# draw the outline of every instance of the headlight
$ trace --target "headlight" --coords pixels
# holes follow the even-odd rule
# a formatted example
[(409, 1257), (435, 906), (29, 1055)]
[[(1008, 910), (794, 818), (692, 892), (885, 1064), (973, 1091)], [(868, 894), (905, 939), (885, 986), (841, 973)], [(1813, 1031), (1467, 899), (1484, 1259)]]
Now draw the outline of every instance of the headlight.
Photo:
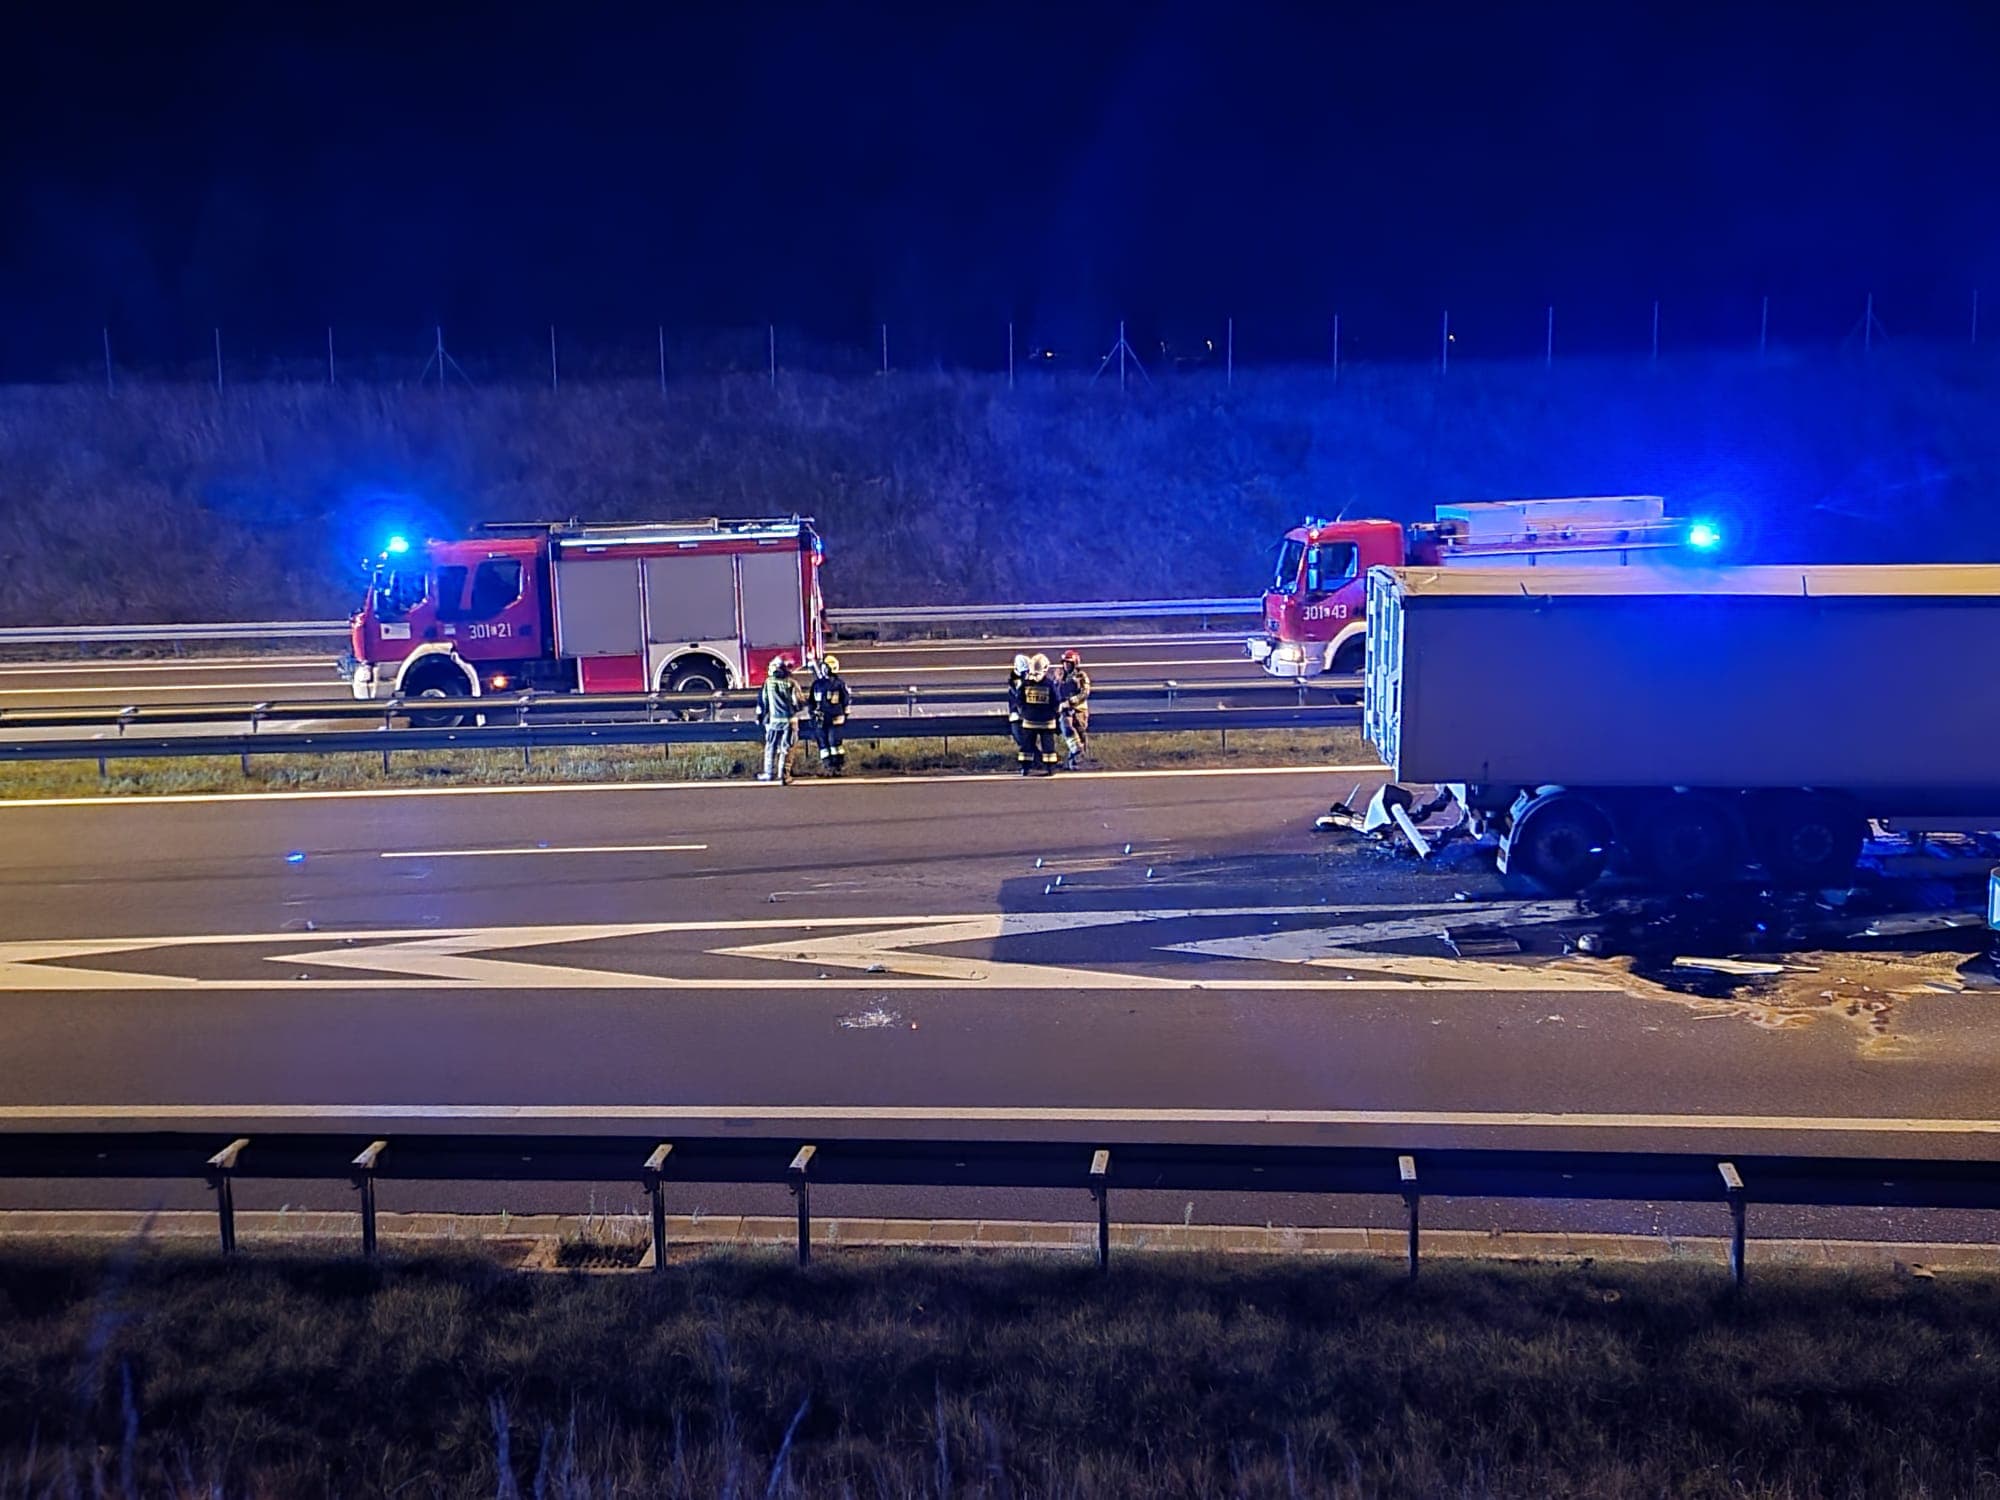
[(1277, 646), (1273, 652), (1274, 658), (1282, 661), (1303, 663), (1305, 656), (1304, 649), (1301, 645), (1288, 643)]

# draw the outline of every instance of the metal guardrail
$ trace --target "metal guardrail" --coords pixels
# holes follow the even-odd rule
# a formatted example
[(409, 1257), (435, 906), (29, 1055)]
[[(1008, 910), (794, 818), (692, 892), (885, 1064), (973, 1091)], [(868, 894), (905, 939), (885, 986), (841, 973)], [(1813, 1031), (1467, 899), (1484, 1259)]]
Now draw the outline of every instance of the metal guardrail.
[(1000, 622), (1052, 623), (1101, 619), (1204, 618), (1262, 614), (1261, 597), (1160, 600), (1082, 601), (1049, 604), (881, 607), (828, 609), (827, 622), (837, 628), (858, 628), (886, 624), (936, 624)]
[(15, 1130), (0, 1132), (0, 1177), (29, 1180), (204, 1179), (216, 1194), (221, 1248), (236, 1250), (233, 1187), (238, 1180), (347, 1181), (359, 1191), (363, 1249), (376, 1250), (376, 1187), (383, 1182), (640, 1183), (649, 1194), (655, 1271), (667, 1269), (664, 1194), (670, 1184), (787, 1184), (797, 1201), (799, 1263), (811, 1255), (811, 1190), (835, 1186), (1079, 1190), (1095, 1200), (1099, 1268), (1109, 1267), (1110, 1193), (1130, 1191), (1281, 1193), (1398, 1199), (1406, 1207), (1409, 1275), (1420, 1269), (1421, 1205), (1426, 1198), (1712, 1203), (1729, 1210), (1732, 1275), (1744, 1283), (1748, 1205), (1955, 1210), (2000, 1208), (2000, 1163), (1920, 1159), (1548, 1150), (1139, 1143), (659, 1135), (399, 1133), (369, 1128), (364, 1119), (347, 1132), (267, 1133), (220, 1118), (212, 1128), (171, 1131)]
[[(1054, 623), (1103, 619), (1204, 618), (1256, 614), (1262, 609), (1259, 598), (1212, 598), (1207, 599), (1087, 601), (1047, 604), (984, 604), (961, 606), (895, 606), (828, 609), (827, 622), (837, 629), (862, 629), (894, 624), (1021, 623)], [(274, 641), (345, 637), (350, 626), (346, 620), (234, 622), (0, 628), (0, 645), (77, 645), (212, 641)]]
[[(577, 695), (524, 693), (475, 699), (162, 704), (79, 710), (65, 705), (0, 712), (0, 730), (97, 730), (88, 737), (0, 740), (0, 762), (95, 760), (104, 774), (113, 759), (235, 756), (247, 767), (251, 755), (379, 753), (386, 771), (393, 753), (404, 750), (519, 750), (528, 765), (536, 748), (758, 742), (762, 730), (747, 716), (759, 696), (751, 690), (710, 694)], [(1105, 684), (1093, 690), (1092, 734), (1218, 730), (1282, 728), (1357, 724), (1359, 710), (1332, 697), (1359, 679), (1329, 678), (1310, 683), (1210, 681)], [(990, 686), (871, 691), (858, 695), (845, 727), (847, 739), (1003, 737), (1009, 728)], [(268, 728), (271, 719), (334, 725), (323, 729)], [(459, 723), (414, 725), (413, 717), (457, 716)], [(1220, 696), (1258, 700), (1247, 706), (1221, 706)], [(190, 727), (246, 725), (209, 732), (183, 733)]]
[[(254, 728), (270, 718), (291, 721), (379, 720), (386, 728), (411, 713), (503, 717), (520, 724), (538, 718), (605, 720), (628, 718), (644, 720), (753, 710), (760, 694), (755, 688), (701, 694), (662, 692), (614, 694), (537, 693), (531, 690), (450, 700), (328, 698), (261, 701), (200, 701), (80, 708), (66, 704), (0, 709), (0, 733), (9, 728), (100, 728), (122, 733), (131, 728), (248, 722)], [(1210, 697), (1305, 704), (1330, 702), (1328, 695), (1359, 691), (1359, 677), (1330, 676), (1307, 679), (1212, 679), (1104, 682), (1093, 686), (1092, 704), (1162, 700), (1169, 706), (1186, 706)], [(950, 687), (864, 688), (853, 693), (850, 711), (868, 719), (896, 713), (912, 718), (940, 708), (995, 708), (1001, 700), (995, 683)]]
[[(39, 761), (97, 761), (102, 772), (113, 759), (239, 757), (247, 770), (250, 757), (270, 755), (380, 754), (385, 771), (394, 752), (521, 750), (524, 764), (531, 763), (533, 750), (596, 746), (651, 746), (762, 741), (762, 730), (752, 719), (708, 719), (554, 724), (490, 723), (450, 728), (419, 728), (403, 725), (346, 730), (304, 731), (274, 730), (185, 735), (120, 734), (113, 737), (0, 741), (0, 764)], [(1268, 729), (1359, 723), (1358, 707), (1329, 704), (1257, 709), (1190, 708), (1093, 713), (1090, 734)], [(850, 717), (845, 736), (850, 743), (875, 739), (1003, 738), (1009, 731), (1004, 714), (991, 712), (925, 716)]]

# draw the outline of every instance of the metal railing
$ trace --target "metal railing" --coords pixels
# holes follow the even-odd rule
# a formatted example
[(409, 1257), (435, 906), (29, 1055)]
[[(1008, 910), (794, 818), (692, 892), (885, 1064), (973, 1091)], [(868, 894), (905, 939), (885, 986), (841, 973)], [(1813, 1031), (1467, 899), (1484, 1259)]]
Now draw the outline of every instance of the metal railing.
[(1112, 1192), (1280, 1193), (1397, 1199), (1406, 1211), (1409, 1275), (1419, 1272), (1424, 1199), (1711, 1203), (1728, 1210), (1731, 1274), (1744, 1282), (1748, 1206), (1952, 1210), (2000, 1208), (2000, 1162), (1925, 1159), (1510, 1149), (896, 1139), (731, 1135), (487, 1134), (389, 1131), (358, 1117), (351, 1129), (305, 1133), (239, 1129), (220, 1112), (212, 1124), (186, 1130), (0, 1130), (0, 1177), (29, 1180), (205, 1180), (216, 1195), (221, 1248), (236, 1250), (233, 1187), (237, 1181), (348, 1182), (360, 1192), (362, 1248), (376, 1252), (376, 1185), (389, 1182), (638, 1183), (649, 1195), (655, 1271), (667, 1269), (664, 1195), (669, 1186), (786, 1184), (796, 1198), (798, 1260), (811, 1255), (811, 1193), (814, 1187), (904, 1187), (1078, 1190), (1094, 1200), (1099, 1268), (1109, 1267)]
[[(235, 756), (247, 767), (251, 755), (379, 753), (386, 771), (393, 752), (426, 750), (519, 750), (527, 765), (535, 749), (756, 742), (763, 730), (748, 716), (758, 694), (736, 691), (711, 694), (576, 695), (523, 693), (479, 698), (132, 706), (82, 710), (66, 707), (16, 709), (0, 714), (0, 730), (97, 730), (87, 737), (0, 739), (0, 762), (95, 760), (103, 771), (113, 759)], [(1359, 723), (1359, 709), (1334, 700), (1358, 680), (1330, 677), (1313, 681), (1105, 683), (1092, 691), (1091, 735), (1323, 727)], [(1009, 727), (991, 687), (909, 689), (858, 694), (844, 729), (848, 740), (1003, 738)], [(274, 719), (337, 726), (307, 729), (266, 727)], [(1222, 706), (1218, 698), (1257, 700), (1248, 705)]]
[[(1082, 601), (1047, 604), (980, 604), (960, 606), (894, 606), (828, 609), (827, 623), (836, 630), (864, 630), (889, 625), (941, 625), (995, 623), (1050, 623), (1128, 619), (1221, 618), (1258, 614), (1262, 600), (1254, 598)], [(88, 645), (225, 641), (281, 641), (346, 637), (350, 625), (346, 620), (232, 622), (0, 628), (0, 645)]]

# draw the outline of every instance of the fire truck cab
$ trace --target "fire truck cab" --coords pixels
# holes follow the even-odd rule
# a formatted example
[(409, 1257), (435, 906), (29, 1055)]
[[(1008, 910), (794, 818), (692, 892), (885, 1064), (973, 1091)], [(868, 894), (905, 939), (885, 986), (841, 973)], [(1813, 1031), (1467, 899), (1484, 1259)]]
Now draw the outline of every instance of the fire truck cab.
[(1387, 519), (1309, 521), (1287, 532), (1279, 548), (1276, 576), (1264, 596), (1264, 628), (1246, 642), (1247, 654), (1272, 675), (1290, 678), (1358, 674), (1364, 669), (1366, 577), (1372, 567), (1560, 566), (1566, 568), (1622, 565), (1669, 547), (1711, 552), (1723, 539), (1716, 523), (1668, 518), (1661, 496), (1622, 496), (1440, 504), (1434, 521), (1407, 525)]
[(710, 692), (762, 684), (768, 664), (781, 653), (797, 660), (822, 648), (824, 624), (817, 574), (824, 550), (809, 518), (706, 520), (627, 525), (547, 523), (493, 525), (468, 540), (427, 542), (419, 552), (393, 542), (378, 561), (363, 605), (352, 619), (352, 687), (356, 698), (470, 698), (519, 689), (584, 693)]

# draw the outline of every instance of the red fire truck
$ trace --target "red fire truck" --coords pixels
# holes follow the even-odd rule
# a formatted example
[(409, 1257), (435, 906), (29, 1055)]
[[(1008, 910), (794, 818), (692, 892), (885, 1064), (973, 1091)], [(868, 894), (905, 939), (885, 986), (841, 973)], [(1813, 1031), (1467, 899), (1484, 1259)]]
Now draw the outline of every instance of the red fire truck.
[[(394, 537), (377, 563), (365, 601), (352, 620), (352, 685), (356, 698), (468, 698), (521, 689), (588, 693), (709, 692), (761, 684), (771, 660), (784, 653), (796, 661), (822, 647), (824, 625), (817, 575), (824, 551), (810, 519), (706, 520), (627, 525), (539, 523), (491, 525), (467, 540), (429, 542), (418, 551)], [(437, 710), (434, 722), (456, 723), (461, 712)]]
[(1629, 496), (1463, 503), (1437, 506), (1435, 521), (1408, 525), (1384, 519), (1309, 521), (1284, 535), (1274, 583), (1264, 596), (1264, 631), (1247, 642), (1247, 654), (1273, 676), (1294, 678), (1361, 673), (1364, 661), (1366, 576), (1370, 567), (1560, 566), (1566, 568), (1623, 565), (1672, 548), (1710, 553), (1722, 544), (1721, 528), (1713, 521), (1669, 519), (1661, 496)]

